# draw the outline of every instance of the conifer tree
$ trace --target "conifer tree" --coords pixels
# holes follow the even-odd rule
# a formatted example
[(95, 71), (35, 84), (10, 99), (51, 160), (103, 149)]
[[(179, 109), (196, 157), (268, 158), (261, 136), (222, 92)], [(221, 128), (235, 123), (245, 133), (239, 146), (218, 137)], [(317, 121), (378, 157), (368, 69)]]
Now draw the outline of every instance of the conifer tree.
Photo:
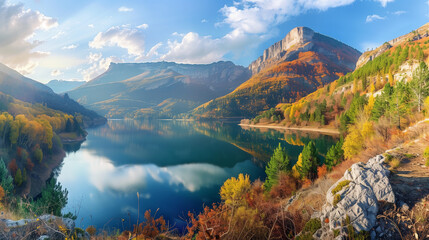
[(291, 170), (290, 162), (289, 157), (286, 153), (285, 149), (281, 147), (283, 146), (281, 146), (280, 142), (279, 145), (275, 150), (267, 166), (265, 171), (267, 175), (267, 179), (264, 185), (268, 191), (271, 187), (277, 183), (279, 173), (281, 172), (285, 172), (289, 173)]
[(310, 141), (307, 145), (305, 145), (303, 150), (301, 154), (302, 160), (302, 164), (298, 169), (298, 173), (299, 171), (301, 177), (305, 177), (313, 181), (317, 178), (317, 169), (319, 160), (314, 141)]

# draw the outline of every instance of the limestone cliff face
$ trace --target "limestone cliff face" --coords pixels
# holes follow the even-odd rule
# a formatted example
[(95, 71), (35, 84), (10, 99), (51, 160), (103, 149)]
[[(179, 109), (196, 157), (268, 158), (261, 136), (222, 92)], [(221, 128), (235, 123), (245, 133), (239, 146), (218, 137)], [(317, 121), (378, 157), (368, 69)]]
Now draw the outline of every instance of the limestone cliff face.
[[(254, 76), (262, 70), (284, 61), (290, 61), (296, 59), (296, 53), (301, 52), (312, 51), (324, 54), (331, 58), (330, 60), (345, 66), (351, 70), (355, 69), (355, 64), (361, 53), (358, 51), (338, 41), (315, 32), (311, 29), (306, 27), (296, 27), (289, 32), (284, 39), (274, 44), (264, 51), (262, 56), (261, 56), (250, 64), (249, 68)], [(335, 52), (325, 48), (328, 45), (337, 48)], [(338, 54), (338, 50), (342, 51), (349, 56), (342, 56), (342, 54)]]
[(272, 62), (279, 61), (290, 48), (302, 45), (309, 42), (313, 39), (315, 32), (309, 28), (305, 27), (296, 27), (287, 34), (285, 38), (269, 47), (268, 49), (264, 50), (263, 55), (249, 65), (249, 68), (252, 72), (254, 74), (258, 73), (262, 69), (266, 67)]

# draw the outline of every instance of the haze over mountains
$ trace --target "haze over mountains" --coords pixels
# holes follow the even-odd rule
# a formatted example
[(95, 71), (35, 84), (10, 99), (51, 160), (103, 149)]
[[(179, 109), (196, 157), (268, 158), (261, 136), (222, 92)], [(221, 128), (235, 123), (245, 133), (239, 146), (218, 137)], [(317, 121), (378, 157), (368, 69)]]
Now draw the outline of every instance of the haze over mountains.
[(361, 53), (355, 49), (334, 39), (315, 32), (307, 27), (298, 27), (291, 30), (284, 39), (276, 43), (264, 51), (262, 56), (250, 64), (249, 68), (253, 74), (251, 78), (226, 96), (213, 100), (201, 106), (194, 111), (194, 115), (205, 118), (234, 117), (253, 117), (261, 111), (274, 107), (280, 102), (292, 102), (314, 91), (318, 88), (337, 79), (341, 76), (353, 70)]
[(75, 81), (57, 80), (51, 80), (45, 85), (51, 88), (55, 93), (63, 93), (74, 89), (86, 83), (86, 81)]
[(232, 91), (251, 76), (250, 71), (242, 66), (237, 66), (230, 62), (218, 62), (210, 64), (180, 64), (169, 62), (157, 62), (155, 63), (112, 63), (106, 72), (78, 88), (68, 92), (69, 96), (75, 99), (80, 103), (110, 118), (137, 117), (172, 117), (178, 114), (185, 113), (205, 102), (224, 95)]
[(62, 96), (57, 94), (49, 87), (39, 82), (23, 76), (14, 70), (0, 63), (0, 86), (1, 92), (9, 95), (19, 100), (31, 103), (39, 103), (45, 105), (49, 108), (73, 115), (81, 114), (86, 125), (91, 125), (100, 123), (106, 120), (93, 111), (87, 109), (67, 96)]

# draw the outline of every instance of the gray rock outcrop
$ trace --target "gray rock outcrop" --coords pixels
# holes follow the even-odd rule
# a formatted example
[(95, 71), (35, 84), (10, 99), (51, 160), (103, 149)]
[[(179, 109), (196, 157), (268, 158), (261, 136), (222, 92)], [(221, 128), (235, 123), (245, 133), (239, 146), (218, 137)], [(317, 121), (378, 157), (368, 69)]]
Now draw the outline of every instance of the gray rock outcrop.
[(317, 239), (333, 239), (333, 230), (337, 229), (339, 233), (338, 239), (342, 239), (342, 234), (345, 234), (343, 230), (344, 223), (349, 220), (348, 224), (352, 225), (357, 232), (362, 231), (369, 231), (375, 226), (377, 214), (379, 207), (379, 202), (383, 201), (390, 203), (395, 203), (395, 196), (389, 181), (389, 170), (383, 165), (384, 159), (382, 154), (370, 159), (366, 164), (362, 163), (353, 164), (350, 169), (345, 172), (343, 177), (334, 184), (328, 191), (326, 198), (326, 202), (322, 209), (320, 217), (323, 227), (316, 232), (314, 236)]

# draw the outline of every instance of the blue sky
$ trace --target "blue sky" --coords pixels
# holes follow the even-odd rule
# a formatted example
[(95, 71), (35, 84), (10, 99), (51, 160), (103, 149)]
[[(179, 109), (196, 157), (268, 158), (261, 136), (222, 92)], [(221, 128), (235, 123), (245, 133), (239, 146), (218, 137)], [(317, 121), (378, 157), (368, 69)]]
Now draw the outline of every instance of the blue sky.
[(89, 80), (104, 72), (111, 62), (128, 62), (173, 61), (185, 63), (208, 63), (221, 60), (228, 60), (240, 65), (246, 66), (262, 54), (263, 50), (282, 38), (295, 26), (307, 26), (316, 31), (339, 40), (361, 51), (378, 46), (384, 42), (409, 32), (428, 22), (429, 14), (429, 2), (425, 0), (238, 0), (234, 1), (220, 0), (153, 0), (95, 1), (83, 0), (67, 1), (49, 0), (19, 1), (12, 0), (8, 1), (0, 0), (0, 18), (3, 22), (0, 26), (0, 61), (29, 77), (45, 83), (52, 79), (79, 80)]

